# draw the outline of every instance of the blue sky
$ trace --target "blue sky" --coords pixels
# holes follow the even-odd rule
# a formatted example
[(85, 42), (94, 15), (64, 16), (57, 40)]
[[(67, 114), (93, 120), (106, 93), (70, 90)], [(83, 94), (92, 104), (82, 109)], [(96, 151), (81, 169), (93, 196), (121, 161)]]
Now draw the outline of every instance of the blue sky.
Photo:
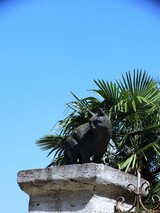
[(87, 90), (96, 88), (93, 79), (102, 79), (110, 81), (120, 78), (121, 74), (129, 70), (140, 68), (148, 71), (148, 73), (154, 77), (159, 77), (160, 63), (160, 9), (156, 1), (128, 0), (79, 0), (18, 0), (4, 0), (0, 2), (0, 119), (0, 128), (1, 152), (0, 156), (1, 166), (1, 176), (0, 180), (1, 198), (1, 212), (23, 213), (27, 212), (28, 202), (28, 196), (20, 190), (16, 182), (17, 172), (21, 170), (46, 167), (50, 162), (51, 158), (46, 158), (47, 152), (43, 152), (35, 145), (35, 141), (46, 134), (55, 133), (50, 131), (55, 123), (64, 116), (65, 104), (74, 99), (71, 95), (70, 91), (74, 92), (78, 97), (82, 98), (93, 94)]

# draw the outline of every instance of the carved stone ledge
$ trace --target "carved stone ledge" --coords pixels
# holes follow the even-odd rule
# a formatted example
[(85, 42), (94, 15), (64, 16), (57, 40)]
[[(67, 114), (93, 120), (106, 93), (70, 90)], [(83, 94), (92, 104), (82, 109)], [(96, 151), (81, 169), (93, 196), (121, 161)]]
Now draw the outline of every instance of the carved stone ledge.
[[(61, 166), (57, 166), (44, 169), (38, 169), (19, 171), (17, 181), (21, 189), (25, 192), (30, 196), (29, 207), (29, 213), (57, 213), (61, 212), (70, 213), (70, 212), (89, 213), (93, 212), (96, 213), (110, 213), (114, 212), (114, 206), (116, 202), (117, 197), (121, 196), (126, 197), (126, 208), (129, 208), (132, 203), (134, 196), (128, 192), (127, 187), (130, 183), (137, 185), (137, 177), (130, 175), (107, 166), (108, 165), (98, 164), (89, 163), (87, 164), (80, 164)], [(141, 179), (141, 185), (145, 180)], [(146, 195), (145, 191), (143, 194)]]

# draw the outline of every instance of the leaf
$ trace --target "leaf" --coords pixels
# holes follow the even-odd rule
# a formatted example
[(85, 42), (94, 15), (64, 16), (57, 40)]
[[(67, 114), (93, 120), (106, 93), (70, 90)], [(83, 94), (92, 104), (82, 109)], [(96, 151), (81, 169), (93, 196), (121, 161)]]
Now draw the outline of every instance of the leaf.
[(125, 168), (126, 168), (126, 171), (128, 171), (128, 169), (134, 157), (134, 155), (131, 155), (130, 157), (125, 160), (125, 161), (118, 164), (119, 170), (121, 170)]
[(135, 100), (132, 101), (133, 110), (136, 112), (136, 107)]
[(153, 144), (154, 151), (155, 150), (158, 154), (159, 156), (160, 154), (160, 146), (157, 144)]

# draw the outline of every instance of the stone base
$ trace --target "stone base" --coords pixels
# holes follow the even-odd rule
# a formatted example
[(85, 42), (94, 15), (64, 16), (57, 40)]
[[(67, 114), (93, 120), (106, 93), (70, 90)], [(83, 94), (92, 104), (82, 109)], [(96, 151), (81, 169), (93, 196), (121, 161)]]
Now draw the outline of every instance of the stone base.
[[(117, 170), (102, 164), (96, 164), (90, 163), (88, 164), (81, 164), (61, 166), (57, 166), (44, 169), (40, 169), (21, 171), (18, 174), (18, 183), (21, 189), (25, 192), (30, 196), (29, 207), (29, 213), (58, 213), (62, 212), (69, 213), (74, 212), (85, 213), (113, 213), (117, 197), (122, 196), (126, 198), (124, 207), (128, 209), (133, 203), (134, 195), (129, 193), (127, 189), (128, 184), (132, 184), (137, 185), (137, 179), (136, 177)], [(141, 178), (141, 183), (145, 182)]]
[(92, 191), (83, 191), (79, 192), (61, 192), (63, 193), (56, 192), (52, 194), (44, 196), (33, 196), (30, 198), (29, 207), (29, 212), (32, 213), (38, 213), (36, 212), (44, 213), (49, 212), (47, 213), (56, 212), (57, 213), (62, 212), (69, 213), (73, 212), (86, 213), (84, 212), (90, 213), (94, 212), (95, 213), (103, 213), (101, 212), (108, 213), (113, 213), (114, 209), (115, 201), (116, 200), (107, 198), (100, 194), (101, 195), (95, 195), (97, 194), (90, 192)]

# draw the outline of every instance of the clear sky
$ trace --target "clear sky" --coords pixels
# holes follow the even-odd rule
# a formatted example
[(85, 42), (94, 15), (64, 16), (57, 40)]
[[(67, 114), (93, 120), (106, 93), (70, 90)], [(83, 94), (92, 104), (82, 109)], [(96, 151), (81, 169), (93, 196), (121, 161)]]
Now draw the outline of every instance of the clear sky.
[(87, 90), (96, 88), (93, 79), (102, 79), (112, 81), (119, 78), (125, 71), (141, 68), (154, 77), (159, 77), (160, 69), (160, 7), (156, 1), (128, 0), (28, 0), (14, 0), (10, 1), (0, 0), (0, 130), (0, 143), (1, 147), (0, 162), (1, 162), (0, 189), (1, 196), (0, 201), (0, 212), (7, 213), (27, 213), (28, 201), (28, 196), (23, 192), (19, 188), (16, 181), (18, 171), (28, 169), (46, 167), (50, 162), (51, 158), (46, 158), (47, 152), (43, 152), (35, 145), (35, 141), (46, 134), (52, 134), (51, 130), (55, 123), (64, 117), (65, 103), (73, 100), (70, 91), (74, 92), (78, 97), (82, 98), (93, 94)]

